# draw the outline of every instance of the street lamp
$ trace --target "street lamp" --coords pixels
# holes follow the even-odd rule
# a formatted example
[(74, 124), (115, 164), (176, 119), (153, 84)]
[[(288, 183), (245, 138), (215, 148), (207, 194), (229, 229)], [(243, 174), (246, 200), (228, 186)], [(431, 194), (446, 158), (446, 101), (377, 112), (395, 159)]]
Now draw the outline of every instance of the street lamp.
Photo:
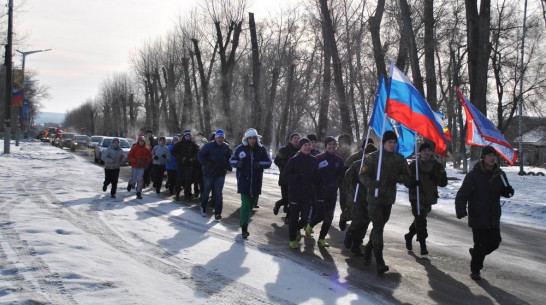
[[(16, 51), (22, 55), (22, 65), (23, 83), (23, 87), (22, 89), (23, 93), (23, 97), (25, 97), (25, 79), (24, 81), (25, 73), (25, 64), (26, 56), (33, 54), (42, 52), (51, 51), (52, 49), (37, 50), (29, 51), (21, 51), (16, 49)], [(20, 132), (22, 128), (24, 130), (25, 126), (23, 124), (23, 109), (26, 98), (24, 98), (23, 105), (20, 110), (19, 112), (19, 116), (16, 140), (16, 146), (19, 146)]]

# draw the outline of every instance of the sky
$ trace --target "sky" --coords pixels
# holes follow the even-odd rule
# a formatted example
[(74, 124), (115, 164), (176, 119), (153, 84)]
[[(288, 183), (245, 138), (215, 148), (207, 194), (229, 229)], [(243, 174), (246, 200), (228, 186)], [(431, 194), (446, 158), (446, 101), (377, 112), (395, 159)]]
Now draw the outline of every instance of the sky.
[[(0, 154), (0, 268), (0, 303), (81, 304), (158, 304), (195, 304), (388, 304), (392, 302), (371, 291), (352, 286), (349, 275), (340, 274), (337, 280), (308, 268), (284, 254), (285, 249), (278, 249), (267, 244), (266, 237), (252, 237), (247, 241), (242, 240), (238, 231), (226, 225), (202, 218), (196, 209), (183, 206), (166, 196), (154, 196), (151, 189), (146, 190), (142, 201), (135, 202), (134, 193), (119, 191), (117, 199), (111, 199), (108, 192), (100, 191), (104, 175), (103, 168), (47, 143), (22, 141), (20, 146), (14, 146), (12, 141), (11, 154)], [(503, 167), (516, 192), (513, 198), (502, 200), (504, 212), (500, 222), (535, 227), (543, 231), (546, 227), (545, 198), (546, 188), (528, 188), (528, 184), (545, 185), (546, 177), (517, 176), (518, 167)], [(440, 199), (434, 210), (444, 212), (454, 218), (453, 198), (464, 176), (448, 166), (448, 176), (460, 179), (450, 181), (449, 186), (440, 190)], [(397, 205), (409, 206), (407, 191), (397, 197)], [(266, 172), (264, 179), (277, 180), (278, 171), (274, 168)], [(510, 255), (510, 244), (505, 244), (502, 251), (494, 256)], [(229, 174), (225, 183), (235, 185), (234, 174)], [(546, 171), (538, 168), (526, 168), (526, 171)], [(122, 179), (119, 183), (121, 190), (127, 181)], [(404, 187), (399, 185), (398, 193), (404, 192)], [(397, 230), (391, 223), (388, 230)], [(473, 291), (479, 291), (479, 287), (472, 286)], [(466, 220), (461, 220), (461, 226), (465, 226)], [(339, 218), (339, 205), (335, 217)], [(0, 148), (5, 146), (0, 139)], [(489, 267), (492, 259), (488, 258)]]
[[(64, 112), (75, 108), (90, 98), (95, 98), (103, 81), (112, 74), (130, 71), (131, 56), (147, 42), (160, 38), (173, 29), (179, 16), (183, 16), (201, 0), (27, 0), (15, 2), (16, 10), (14, 16), (14, 33), (24, 38), (24, 45), (14, 46), (14, 56), (16, 48), (23, 51), (51, 49), (51, 51), (27, 55), (24, 67), (37, 72), (40, 83), (48, 88), (49, 99), (42, 101), (44, 112)], [(293, 0), (251, 0), (249, 11), (254, 12), (257, 21), (279, 11), (280, 7)], [(14, 66), (21, 66), (21, 56), (15, 56)], [(24, 3), (18, 8), (18, 3)]]

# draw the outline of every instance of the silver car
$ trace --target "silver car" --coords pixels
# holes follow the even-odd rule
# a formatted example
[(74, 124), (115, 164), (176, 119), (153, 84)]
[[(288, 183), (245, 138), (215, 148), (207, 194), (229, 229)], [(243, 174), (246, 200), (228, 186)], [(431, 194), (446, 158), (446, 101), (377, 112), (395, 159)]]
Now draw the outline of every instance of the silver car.
[[(103, 164), (104, 163), (101, 158), (102, 154), (102, 152), (108, 148), (111, 145), (112, 141), (115, 137), (103, 137), (101, 141), (97, 145), (94, 149), (94, 160), (95, 162)], [(131, 147), (127, 141), (127, 140), (123, 138), (119, 138), (120, 142), (120, 147), (123, 151), (126, 161), (127, 164), (128, 163), (128, 159), (127, 161), (129, 150), (130, 152)]]
[(97, 144), (101, 141), (104, 136), (91, 136), (90, 140), (89, 141), (88, 147), (92, 149), (94, 149)]

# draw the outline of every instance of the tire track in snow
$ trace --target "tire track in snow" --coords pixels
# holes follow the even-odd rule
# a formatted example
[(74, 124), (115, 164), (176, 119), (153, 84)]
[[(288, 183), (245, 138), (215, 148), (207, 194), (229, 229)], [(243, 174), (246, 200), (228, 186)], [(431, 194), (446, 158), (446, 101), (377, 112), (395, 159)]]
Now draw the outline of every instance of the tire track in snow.
[[(86, 210), (83, 206), (78, 210), (63, 205), (48, 189), (33, 195), (32, 200), (41, 208), (47, 210), (55, 216), (71, 223), (80, 229), (95, 236), (105, 243), (144, 265), (173, 278), (178, 282), (194, 290), (205, 293), (213, 303), (221, 304), (293, 304), (285, 300), (224, 276), (216, 272), (208, 270), (198, 264), (194, 264), (179, 258), (153, 243), (138, 239), (145, 244), (145, 248), (134, 246), (113, 230), (100, 218), (100, 212), (104, 212), (108, 204), (99, 199), (92, 201)], [(47, 201), (43, 199), (41, 195), (45, 196)], [(207, 228), (201, 228), (206, 232)], [(234, 241), (230, 236), (229, 240)]]
[[(6, 269), (2, 266), (3, 270), (8, 270), (13, 274), (13, 278), (18, 286), (27, 291), (32, 291), (29, 297), (34, 300), (24, 300), (24, 302), (29, 301), (36, 302), (36, 299), (46, 299), (40, 302), (56, 304), (78, 304), (75, 300), (68, 292), (59, 274), (51, 271), (47, 263), (36, 254), (36, 250), (28, 245), (26, 241), (22, 239), (16, 230), (10, 218), (10, 214), (16, 205), (21, 203), (20, 197), (30, 197), (21, 182), (17, 182), (14, 187), (18, 194), (14, 199), (0, 207), (0, 233), (5, 243), (18, 259), (17, 263), (10, 262), (5, 249), (0, 245), (0, 253)], [(44, 294), (37, 294), (41, 290)], [(23, 264), (24, 268), (18, 267)]]

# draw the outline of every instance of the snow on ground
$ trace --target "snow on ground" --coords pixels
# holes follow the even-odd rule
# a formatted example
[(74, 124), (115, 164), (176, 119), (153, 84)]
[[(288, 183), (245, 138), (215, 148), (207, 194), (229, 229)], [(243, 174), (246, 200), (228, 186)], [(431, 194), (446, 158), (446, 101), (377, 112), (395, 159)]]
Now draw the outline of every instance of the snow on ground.
[(241, 240), (237, 232), (213, 221), (205, 220), (193, 210), (182, 207), (174, 202), (147, 194), (142, 201), (134, 201), (134, 194), (126, 198), (122, 180), (117, 200), (100, 191), (104, 175), (101, 168), (48, 144), (35, 142), (21, 142), (20, 146), (11, 145), (11, 154), (0, 154), (0, 303), (106, 304), (346, 304), (356, 301), (360, 304), (386, 303), (377, 296), (353, 289), (345, 283), (331, 280), (290, 260), (279, 251)]

